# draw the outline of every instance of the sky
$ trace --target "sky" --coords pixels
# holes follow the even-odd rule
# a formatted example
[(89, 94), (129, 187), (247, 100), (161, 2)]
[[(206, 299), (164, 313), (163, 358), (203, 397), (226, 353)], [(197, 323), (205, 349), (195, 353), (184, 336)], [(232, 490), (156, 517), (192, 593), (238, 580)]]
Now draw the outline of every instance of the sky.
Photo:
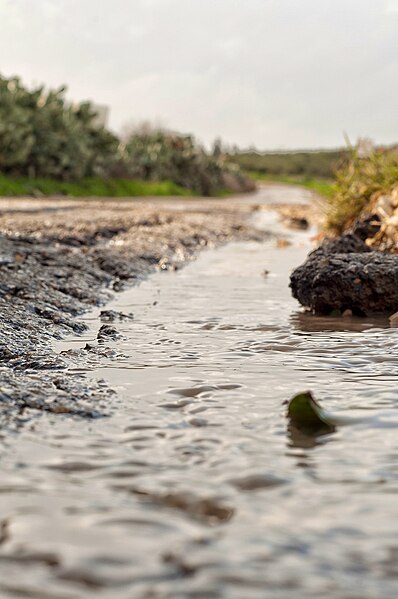
[(175, 130), (193, 133), (206, 144), (220, 136), (226, 143), (247, 147), (253, 145), (262, 150), (332, 147), (343, 146), (345, 133), (353, 141), (360, 137), (369, 137), (379, 143), (398, 142), (398, 0), (0, 0), (0, 73), (4, 76), (19, 75), (27, 85), (43, 83), (54, 88), (66, 83), (70, 100), (90, 99), (111, 108), (110, 126), (119, 133), (128, 126), (147, 121)]

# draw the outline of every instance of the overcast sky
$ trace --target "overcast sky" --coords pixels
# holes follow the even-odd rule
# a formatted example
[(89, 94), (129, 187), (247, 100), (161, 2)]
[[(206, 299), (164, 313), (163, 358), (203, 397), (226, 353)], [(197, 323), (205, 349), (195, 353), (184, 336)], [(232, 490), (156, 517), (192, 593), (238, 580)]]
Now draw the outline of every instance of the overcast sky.
[(194, 133), (206, 143), (220, 135), (227, 142), (246, 146), (253, 144), (262, 149), (339, 146), (343, 143), (343, 131), (353, 139), (365, 135), (384, 143), (398, 141), (398, 0), (0, 0), (0, 73), (7, 76), (19, 74), (27, 84), (46, 82), (50, 86), (68, 85), (70, 99), (91, 99), (111, 106), (111, 126), (118, 131), (128, 122), (155, 121), (173, 129)]

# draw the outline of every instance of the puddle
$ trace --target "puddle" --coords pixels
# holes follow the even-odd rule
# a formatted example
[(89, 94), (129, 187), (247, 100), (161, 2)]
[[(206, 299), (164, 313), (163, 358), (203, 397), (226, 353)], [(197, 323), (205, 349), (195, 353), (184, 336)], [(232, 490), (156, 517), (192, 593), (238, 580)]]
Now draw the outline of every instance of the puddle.
[[(112, 350), (93, 355), (78, 371), (108, 381), (117, 392), (109, 408), (109, 417), (93, 422), (45, 414), (14, 436), (2, 440), (2, 480), (0, 486), (0, 596), (67, 599), (97, 596), (115, 599), (160, 598), (296, 599), (302, 597), (395, 599), (397, 594), (398, 556), (396, 509), (398, 486), (398, 388), (396, 384), (398, 333), (384, 320), (313, 318), (301, 312), (287, 289), (290, 270), (306, 258), (309, 233), (287, 233), (292, 244), (278, 250), (274, 239), (264, 243), (237, 243), (202, 253), (197, 261), (178, 272), (160, 272), (137, 288), (121, 293), (106, 309), (135, 316), (111, 322), (121, 338), (105, 342)], [(336, 433), (312, 439), (287, 429), (284, 402), (298, 391), (309, 388), (332, 413), (367, 416), (362, 424), (338, 428)], [(103, 323), (95, 312), (84, 320), (91, 326), (85, 336), (63, 342), (59, 349), (76, 348), (95, 341)], [(259, 214), (265, 227), (274, 216)], [(267, 191), (270, 203), (280, 200)]]

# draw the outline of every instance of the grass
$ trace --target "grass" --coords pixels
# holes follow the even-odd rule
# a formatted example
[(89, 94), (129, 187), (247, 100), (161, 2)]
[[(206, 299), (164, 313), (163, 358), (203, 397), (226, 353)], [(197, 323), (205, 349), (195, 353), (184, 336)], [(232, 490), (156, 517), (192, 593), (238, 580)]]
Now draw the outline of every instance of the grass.
[(77, 182), (65, 182), (49, 179), (14, 178), (0, 174), (0, 196), (6, 197), (33, 196), (37, 197), (44, 196), (61, 195), (75, 197), (127, 197), (150, 196), (193, 196), (192, 192), (170, 181), (154, 182), (147, 182), (136, 180), (87, 178)]
[(326, 198), (331, 198), (334, 193), (334, 182), (328, 179), (314, 178), (305, 176), (289, 175), (274, 175), (255, 172), (250, 172), (250, 176), (257, 181), (263, 181), (281, 183), (292, 185), (297, 185), (313, 191)]
[(329, 198), (326, 222), (326, 228), (336, 233), (340, 233), (351, 226), (356, 219), (368, 208), (375, 194), (380, 193), (390, 193), (393, 187), (398, 185), (398, 151), (393, 149), (385, 151), (376, 151), (368, 157), (359, 156), (357, 150), (353, 149), (349, 163), (336, 172), (335, 193)]

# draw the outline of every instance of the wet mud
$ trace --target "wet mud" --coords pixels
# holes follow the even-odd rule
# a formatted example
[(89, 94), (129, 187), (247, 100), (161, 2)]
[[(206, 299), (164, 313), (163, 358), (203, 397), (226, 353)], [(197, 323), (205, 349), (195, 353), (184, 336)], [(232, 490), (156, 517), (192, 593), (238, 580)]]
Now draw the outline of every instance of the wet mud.
[[(117, 331), (109, 324), (104, 324), (98, 334), (97, 343), (80, 350), (79, 354), (56, 355), (52, 349), (52, 342), (68, 335), (82, 333), (86, 327), (75, 318), (95, 306), (103, 305), (118, 291), (139, 283), (156, 270), (175, 270), (191, 260), (201, 249), (215, 246), (237, 239), (263, 239), (266, 235), (249, 224), (248, 220), (253, 210), (253, 203), (249, 197), (231, 202), (211, 200), (96, 201), (38, 200), (0, 200), (0, 337), (1, 377), (0, 397), (1, 403), (0, 421), (5, 426), (15, 426), (26, 420), (28, 410), (97, 417), (104, 413), (111, 391), (80, 375), (70, 373), (71, 364), (86, 360), (88, 355), (114, 351), (103, 347), (107, 340), (117, 338)], [(110, 323), (119, 316), (103, 311), (103, 320)]]

